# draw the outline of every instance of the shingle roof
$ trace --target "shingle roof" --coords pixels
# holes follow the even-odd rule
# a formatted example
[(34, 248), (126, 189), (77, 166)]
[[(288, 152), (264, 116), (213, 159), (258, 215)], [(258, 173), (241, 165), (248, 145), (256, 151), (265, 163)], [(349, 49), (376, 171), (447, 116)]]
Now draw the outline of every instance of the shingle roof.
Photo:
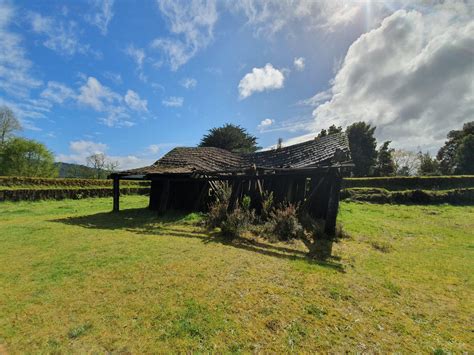
[(277, 149), (259, 152), (247, 155), (247, 159), (252, 163), (259, 167), (278, 168), (293, 168), (312, 167), (330, 162), (334, 157), (337, 151), (348, 154), (346, 160), (350, 160), (349, 155), (350, 151), (347, 136), (342, 134), (334, 134), (293, 145)]
[(332, 135), (277, 149), (247, 154), (241, 154), (233, 153), (223, 149), (212, 147), (179, 147), (174, 149), (150, 166), (126, 171), (121, 174), (188, 174), (196, 171), (203, 172), (214, 172), (231, 171), (249, 168), (253, 165), (264, 168), (293, 168), (314, 167), (320, 165), (331, 164), (336, 156), (338, 161), (343, 160), (350, 160), (349, 146), (346, 135), (342, 133)]

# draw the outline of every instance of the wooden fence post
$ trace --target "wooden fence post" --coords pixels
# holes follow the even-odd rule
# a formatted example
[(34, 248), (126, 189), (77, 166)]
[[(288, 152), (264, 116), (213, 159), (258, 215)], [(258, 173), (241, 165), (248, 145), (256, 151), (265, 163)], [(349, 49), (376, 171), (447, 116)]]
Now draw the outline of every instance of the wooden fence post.
[(116, 174), (113, 178), (113, 212), (119, 212), (120, 206), (119, 208), (120, 191), (120, 187), (119, 178)]

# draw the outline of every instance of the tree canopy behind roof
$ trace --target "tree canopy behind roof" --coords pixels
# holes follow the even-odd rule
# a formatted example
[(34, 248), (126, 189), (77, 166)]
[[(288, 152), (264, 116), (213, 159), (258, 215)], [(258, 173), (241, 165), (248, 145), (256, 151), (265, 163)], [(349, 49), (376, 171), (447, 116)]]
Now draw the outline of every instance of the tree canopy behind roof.
[(215, 147), (225, 149), (232, 152), (239, 153), (252, 153), (259, 149), (257, 145), (257, 138), (248, 133), (245, 129), (238, 125), (226, 124), (221, 127), (217, 127), (210, 129), (206, 135), (201, 140), (199, 147)]

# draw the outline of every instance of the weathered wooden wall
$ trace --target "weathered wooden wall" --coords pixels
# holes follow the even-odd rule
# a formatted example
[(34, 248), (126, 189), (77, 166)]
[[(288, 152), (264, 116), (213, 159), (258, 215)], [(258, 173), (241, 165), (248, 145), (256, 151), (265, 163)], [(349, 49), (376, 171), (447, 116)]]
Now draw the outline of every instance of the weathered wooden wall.
[[(310, 177), (298, 175), (280, 175), (276, 174), (267, 176), (247, 178), (238, 176), (228, 180), (232, 190), (228, 207), (229, 212), (235, 208), (244, 196), (250, 196), (252, 203), (251, 207), (256, 209), (257, 213), (260, 212), (263, 192), (272, 192), (275, 203), (289, 202), (295, 204), (300, 204), (313, 218), (326, 220), (326, 232), (334, 234), (339, 203), (339, 195), (342, 179), (339, 173), (335, 170), (325, 173), (315, 174)], [(151, 185), (149, 208), (161, 212), (171, 209), (189, 211), (195, 210), (202, 211), (207, 208), (214, 181), (202, 179), (184, 179), (166, 179), (152, 180)]]

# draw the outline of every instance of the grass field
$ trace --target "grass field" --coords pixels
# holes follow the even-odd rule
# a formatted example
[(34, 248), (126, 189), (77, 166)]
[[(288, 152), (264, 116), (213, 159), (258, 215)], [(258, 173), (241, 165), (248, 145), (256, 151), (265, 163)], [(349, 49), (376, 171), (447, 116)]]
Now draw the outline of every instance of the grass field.
[(124, 196), (120, 214), (110, 214), (112, 199), (95, 199), (7, 203), (0, 203), (0, 353), (101, 352), (122, 352), (213, 351), (220, 352), (279, 351), (308, 352), (312, 351), (425, 352), (473, 352), (474, 266), (474, 207), (432, 206), (401, 206), (342, 203), (340, 218), (350, 236), (335, 246), (335, 258), (330, 263), (320, 264), (307, 260), (302, 245), (269, 244), (261, 240), (241, 240), (227, 245), (215, 234), (206, 232), (197, 225), (198, 215), (169, 215), (160, 219), (144, 208), (148, 202), (144, 196)]

